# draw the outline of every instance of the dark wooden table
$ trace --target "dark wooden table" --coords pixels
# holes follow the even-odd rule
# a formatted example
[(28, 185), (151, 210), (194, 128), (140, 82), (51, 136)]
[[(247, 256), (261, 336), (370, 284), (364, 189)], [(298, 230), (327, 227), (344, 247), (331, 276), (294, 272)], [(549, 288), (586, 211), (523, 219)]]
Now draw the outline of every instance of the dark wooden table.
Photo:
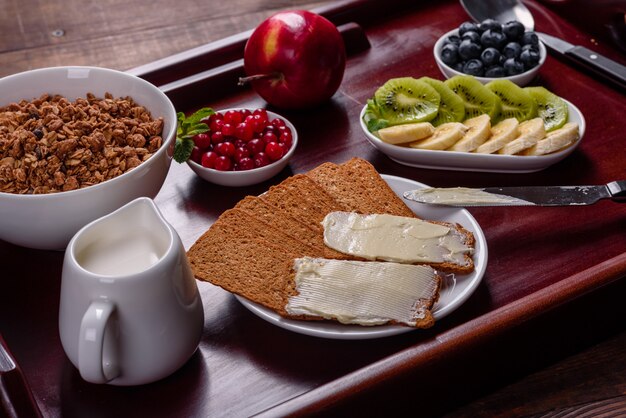
[[(365, 342), (321, 340), (280, 330), (252, 315), (229, 294), (206, 283), (199, 283), (205, 306), (205, 329), (199, 352), (178, 373), (156, 384), (132, 388), (90, 385), (83, 382), (59, 346), (57, 320), (62, 253), (30, 250), (0, 242), (1, 287), (0, 296), (0, 331), (22, 369), (40, 410), (46, 416), (246, 416), (265, 412), (266, 416), (320, 412), (380, 414), (410, 410), (428, 415), (469, 416), (549, 416), (555, 412), (573, 416), (589, 411), (626, 415), (626, 333), (625, 329), (626, 207), (607, 201), (588, 208), (512, 208), (504, 210), (471, 209), (486, 233), (491, 258), (485, 279), (474, 296), (459, 310), (428, 331)], [(620, 116), (625, 112), (624, 95), (552, 55), (536, 81), (575, 103), (587, 117), (588, 131), (583, 143), (567, 160), (541, 172), (521, 175), (447, 172), (409, 168), (394, 163), (365, 143), (357, 123), (358, 112), (373, 88), (394, 75), (440, 76), (430, 53), (435, 37), (466, 19), (458, 2), (290, 2), (289, 8), (319, 8), (338, 24), (357, 21), (359, 27), (344, 27), (351, 52), (343, 85), (331, 103), (309, 112), (283, 112), (300, 130), (302, 141), (289, 169), (265, 184), (243, 189), (229, 189), (204, 183), (185, 166), (174, 164), (156, 202), (189, 247), (217, 216), (247, 194), (257, 194), (291, 174), (305, 171), (326, 160), (340, 162), (357, 155), (370, 160), (380, 171), (439, 186), (605, 183), (626, 173)], [(1, 18), (3, 35), (0, 39), (0, 76), (49, 65), (94, 65), (132, 71), (164, 87), (181, 111), (200, 106), (265, 106), (254, 93), (228, 85), (241, 69), (236, 61), (246, 34), (240, 35), (285, 3), (238, 0), (199, 7), (194, 2), (100, 2), (86, 5), (74, 0), (66, 2), (12, 2)], [(608, 41), (588, 33), (535, 2), (528, 2), (540, 29), (585, 45), (623, 62), (625, 57)], [(363, 29), (372, 47), (363, 49), (359, 28)], [(223, 66), (201, 78), (196, 76), (211, 66)]]

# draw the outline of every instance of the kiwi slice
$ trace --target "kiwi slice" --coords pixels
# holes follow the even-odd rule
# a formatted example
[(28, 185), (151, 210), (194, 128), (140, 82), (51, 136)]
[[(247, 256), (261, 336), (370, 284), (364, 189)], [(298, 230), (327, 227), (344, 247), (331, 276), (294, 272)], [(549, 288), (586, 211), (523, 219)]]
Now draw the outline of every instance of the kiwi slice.
[(460, 97), (464, 101), (465, 109), (465, 118), (468, 119), (484, 114), (488, 114), (494, 123), (499, 114), (501, 106), (500, 101), (497, 95), (483, 85), (472, 76), (461, 75), (457, 75), (445, 81), (444, 84)]
[(442, 81), (427, 77), (422, 77), (418, 80), (428, 84), (438, 92), (440, 96), (440, 103), (437, 115), (434, 119), (430, 121), (432, 125), (437, 126), (450, 122), (460, 122), (464, 120), (465, 114), (465, 106), (463, 100), (442, 82)]
[(374, 99), (379, 111), (380, 117), (388, 121), (389, 125), (394, 125), (406, 123), (430, 121), (436, 117), (438, 112), (440, 101), (440, 96), (435, 89), (426, 83), (411, 77), (403, 77), (390, 79), (375, 92)]
[(568, 107), (564, 100), (543, 87), (527, 87), (523, 89), (533, 98), (537, 105), (538, 111), (538, 116), (542, 118), (544, 122), (544, 126), (546, 133), (562, 127), (566, 123), (569, 118)]
[(510, 80), (502, 79), (490, 81), (485, 86), (493, 92), (500, 98), (501, 106), (499, 120), (515, 118), (520, 122), (537, 117), (537, 104), (530, 94)]

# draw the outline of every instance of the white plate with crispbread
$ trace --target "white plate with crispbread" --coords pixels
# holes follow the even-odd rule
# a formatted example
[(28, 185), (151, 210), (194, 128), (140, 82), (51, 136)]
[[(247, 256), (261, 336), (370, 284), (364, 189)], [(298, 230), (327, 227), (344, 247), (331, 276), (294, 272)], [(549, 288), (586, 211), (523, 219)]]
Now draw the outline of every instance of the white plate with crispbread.
[[(467, 300), (479, 285), (484, 275), (487, 263), (487, 245), (482, 229), (470, 213), (466, 209), (427, 205), (411, 202), (405, 202), (414, 213), (420, 218), (461, 224), (475, 235), (474, 271), (466, 275), (447, 275), (442, 284), (439, 300), (433, 308), (433, 317), (438, 320), (450, 314)], [(368, 327), (355, 325), (346, 325), (329, 321), (304, 321), (288, 319), (269, 309), (238, 295), (234, 296), (248, 309), (259, 317), (282, 328), (305, 335), (333, 339), (371, 339), (392, 336), (412, 331), (416, 328), (396, 325), (385, 325)], [(381, 176), (399, 197), (406, 191), (429, 186), (404, 178), (386, 175)]]

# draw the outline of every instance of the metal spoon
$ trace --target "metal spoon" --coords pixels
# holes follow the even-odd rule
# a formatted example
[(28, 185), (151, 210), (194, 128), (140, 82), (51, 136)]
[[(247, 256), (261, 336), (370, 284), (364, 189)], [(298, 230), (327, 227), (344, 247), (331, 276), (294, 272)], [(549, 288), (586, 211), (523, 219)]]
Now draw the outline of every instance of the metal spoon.
[(470, 17), (475, 21), (480, 22), (489, 18), (494, 19), (501, 23), (516, 20), (522, 23), (530, 31), (534, 30), (534, 20), (532, 14), (525, 5), (518, 0), (460, 0), (461, 4)]
[[(599, 76), (622, 90), (626, 91), (626, 66), (612, 60), (584, 47), (575, 45), (558, 38), (540, 32), (536, 32), (541, 41), (552, 51), (571, 59), (577, 63), (594, 72)], [(520, 0), (460, 0), (461, 4), (471, 18), (478, 22), (490, 18), (502, 23), (514, 20), (521, 22), (528, 30), (534, 30), (534, 19), (527, 7)]]

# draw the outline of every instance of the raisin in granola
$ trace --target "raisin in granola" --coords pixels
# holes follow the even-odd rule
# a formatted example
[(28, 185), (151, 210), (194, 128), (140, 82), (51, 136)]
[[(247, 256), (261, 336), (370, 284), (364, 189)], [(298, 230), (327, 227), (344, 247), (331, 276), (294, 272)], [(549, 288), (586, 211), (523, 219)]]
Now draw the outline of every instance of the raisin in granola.
[(0, 108), (0, 192), (22, 194), (51, 193), (79, 189), (111, 179), (133, 169), (153, 155), (162, 145), (163, 118), (154, 119), (146, 108), (135, 103), (131, 97), (114, 98), (109, 92), (101, 99), (89, 92), (85, 98), (79, 98), (72, 102), (62, 96), (46, 94), (34, 100), (23, 100)]

